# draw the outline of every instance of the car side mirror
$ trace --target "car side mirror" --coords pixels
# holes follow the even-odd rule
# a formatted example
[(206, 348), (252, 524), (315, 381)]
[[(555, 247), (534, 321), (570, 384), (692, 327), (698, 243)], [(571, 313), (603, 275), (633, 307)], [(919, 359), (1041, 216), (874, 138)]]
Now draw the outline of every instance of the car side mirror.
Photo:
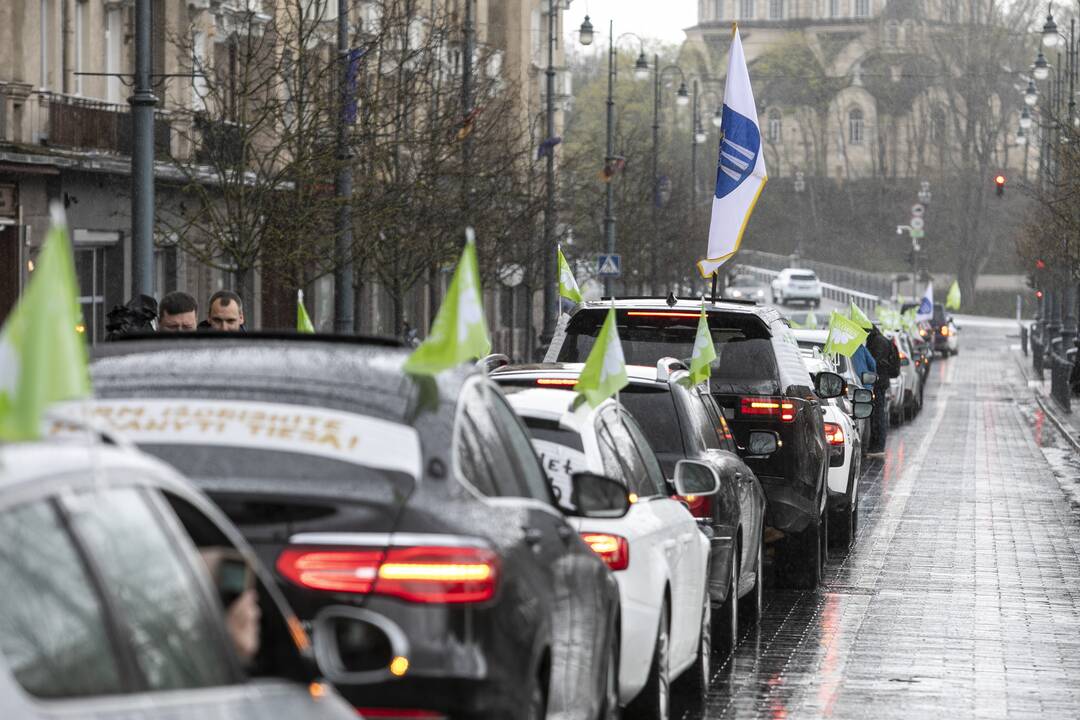
[(772, 431), (755, 430), (750, 432), (746, 450), (748, 456), (762, 458), (767, 457), (775, 453), (780, 446), (780, 441), (778, 435)]
[(408, 640), (402, 629), (383, 615), (366, 609), (340, 605), (323, 607), (314, 617), (311, 628), (312, 643), (318, 670), (324, 678), (334, 684), (359, 684), (387, 680), (401, 675), (408, 666), (409, 649)]
[(566, 513), (570, 515), (589, 518), (620, 518), (626, 514), (631, 504), (627, 490), (621, 482), (604, 476), (586, 472), (572, 474), (571, 481), (571, 493), (570, 502), (573, 509)]
[(695, 460), (684, 459), (677, 462), (675, 468), (675, 474), (673, 482), (676, 494), (683, 497), (692, 496), (708, 496), (716, 494), (720, 488), (720, 476), (715, 467), (708, 463)]
[(874, 385), (878, 380), (878, 374), (870, 371), (866, 371), (861, 374), (861, 380), (864, 385)]
[(835, 398), (844, 394), (846, 387), (846, 381), (838, 374), (828, 371), (821, 371), (815, 378), (815, 389), (819, 397), (823, 399)]
[(857, 401), (853, 404), (852, 417), (858, 420), (869, 418), (872, 414), (873, 410), (873, 406), (872, 402)]
[(873, 403), (873, 394), (871, 390), (863, 388), (859, 388), (854, 391), (853, 398), (853, 402), (858, 403)]

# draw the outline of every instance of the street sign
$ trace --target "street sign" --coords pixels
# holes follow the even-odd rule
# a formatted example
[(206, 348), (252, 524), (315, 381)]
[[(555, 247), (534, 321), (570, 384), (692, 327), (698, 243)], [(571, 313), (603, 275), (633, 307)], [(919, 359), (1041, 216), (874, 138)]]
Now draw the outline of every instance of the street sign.
[(924, 238), (925, 234), (924, 230), (912, 228), (909, 234), (912, 239), (919, 239)]
[(915, 203), (911, 208), (911, 215), (914, 217), (922, 217), (925, 212), (925, 206), (920, 203)]
[(925, 223), (923, 218), (919, 216), (913, 216), (910, 221), (910, 227), (914, 230), (918, 230), (920, 231), (924, 229)]
[(597, 275), (600, 277), (619, 277), (621, 274), (621, 256), (618, 254), (599, 254), (597, 257)]

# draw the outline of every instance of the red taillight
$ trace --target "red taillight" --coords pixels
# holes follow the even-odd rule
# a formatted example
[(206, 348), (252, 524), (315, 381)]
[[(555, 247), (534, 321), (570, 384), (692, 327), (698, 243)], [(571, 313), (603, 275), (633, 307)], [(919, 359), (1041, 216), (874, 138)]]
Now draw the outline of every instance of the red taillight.
[(560, 387), (573, 386), (577, 384), (578, 380), (574, 378), (538, 378), (535, 383), (540, 386), (555, 386)]
[(795, 418), (795, 407), (794, 403), (778, 398), (756, 397), (742, 397), (740, 403), (740, 413), (744, 416), (764, 416), (779, 417), (782, 422), (793, 422)]
[(903, 351), (899, 352), (899, 359), (902, 361), (908, 359), (908, 356)]
[(824, 424), (826, 441), (831, 445), (836, 446), (844, 446), (845, 438), (843, 430), (838, 424), (827, 422)]
[(692, 495), (688, 496), (676, 496), (676, 499), (685, 503), (693, 517), (697, 518), (708, 519), (712, 519), (712, 500), (711, 496), (705, 496)]
[(629, 566), (629, 548), (627, 540), (623, 537), (604, 533), (581, 533), (582, 538), (596, 554), (600, 556), (608, 567), (613, 571), (624, 570)]
[(667, 311), (628, 311), (626, 316), (633, 317), (658, 317), (700, 319), (701, 313), (697, 311), (693, 312)]
[(498, 556), (492, 551), (484, 548), (462, 547), (422, 546), (382, 550), (328, 550), (309, 548), (289, 548), (282, 552), (277, 561), (277, 569), (284, 577), (301, 586), (316, 590), (362, 594), (371, 593), (401, 598), (406, 601), (424, 603), (471, 603), (487, 601), (494, 596), (499, 573)]

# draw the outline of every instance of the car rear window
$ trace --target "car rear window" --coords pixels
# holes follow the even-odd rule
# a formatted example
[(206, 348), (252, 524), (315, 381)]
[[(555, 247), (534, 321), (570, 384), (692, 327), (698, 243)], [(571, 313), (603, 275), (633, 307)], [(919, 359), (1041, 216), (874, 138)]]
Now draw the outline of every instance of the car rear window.
[(791, 280), (804, 281), (813, 281), (817, 280), (816, 274), (812, 272), (793, 272), (790, 276)]
[[(767, 328), (758, 317), (749, 313), (709, 313), (709, 322), (718, 357), (712, 364), (711, 390), (722, 393), (780, 394), (779, 376), (771, 338)], [(653, 366), (664, 356), (687, 360), (691, 357), (699, 319), (693, 313), (681, 312), (685, 317), (662, 311), (623, 311), (617, 311), (618, 330), (627, 364)], [(588, 309), (577, 312), (568, 324), (564, 341), (559, 350), (559, 362), (584, 362), (592, 348), (607, 311), (599, 309)], [(640, 316), (629, 312), (643, 312)]]
[(619, 398), (622, 404), (637, 421), (639, 426), (656, 454), (684, 454), (684, 447), (675, 402), (671, 392), (665, 387), (653, 387), (631, 384), (620, 391)]

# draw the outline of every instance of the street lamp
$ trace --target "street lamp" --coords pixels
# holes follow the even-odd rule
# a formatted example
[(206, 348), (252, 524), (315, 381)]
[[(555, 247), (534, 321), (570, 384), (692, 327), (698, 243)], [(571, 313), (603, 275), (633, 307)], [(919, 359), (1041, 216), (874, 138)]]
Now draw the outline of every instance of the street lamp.
[(1019, 147), (1025, 146), (1027, 144), (1027, 140), (1023, 126), (1017, 130), (1015, 138), (1015, 144)]
[(1025, 106), (1022, 110), (1020, 117), (1019, 124), (1020, 128), (1026, 130), (1030, 128), (1032, 124), (1032, 119), (1028, 107)]
[(1045, 48), (1053, 48), (1059, 45), (1060, 41), (1057, 27), (1052, 14), (1052, 3), (1048, 10), (1048, 14), (1042, 32), (1042, 41)]
[(681, 107), (684, 107), (688, 105), (690, 101), (689, 92), (684, 80), (678, 88), (676, 96), (676, 104)]
[(635, 63), (634, 76), (635, 80), (642, 81), (648, 79), (650, 70), (649, 65), (643, 50), (642, 49)]
[(713, 125), (718, 128), (722, 126), (722, 108), (718, 106), (712, 119)]
[(1028, 85), (1024, 93), (1024, 102), (1028, 107), (1032, 107), (1036, 105), (1038, 101), (1038, 92), (1033, 80), (1029, 80)]
[(579, 29), (579, 41), (581, 45), (588, 46), (592, 44), (594, 39), (594, 28), (588, 15), (586, 15)]
[(1049, 77), (1050, 67), (1043, 52), (1040, 50), (1033, 66), (1033, 75), (1035, 79), (1041, 81), (1045, 80)]

